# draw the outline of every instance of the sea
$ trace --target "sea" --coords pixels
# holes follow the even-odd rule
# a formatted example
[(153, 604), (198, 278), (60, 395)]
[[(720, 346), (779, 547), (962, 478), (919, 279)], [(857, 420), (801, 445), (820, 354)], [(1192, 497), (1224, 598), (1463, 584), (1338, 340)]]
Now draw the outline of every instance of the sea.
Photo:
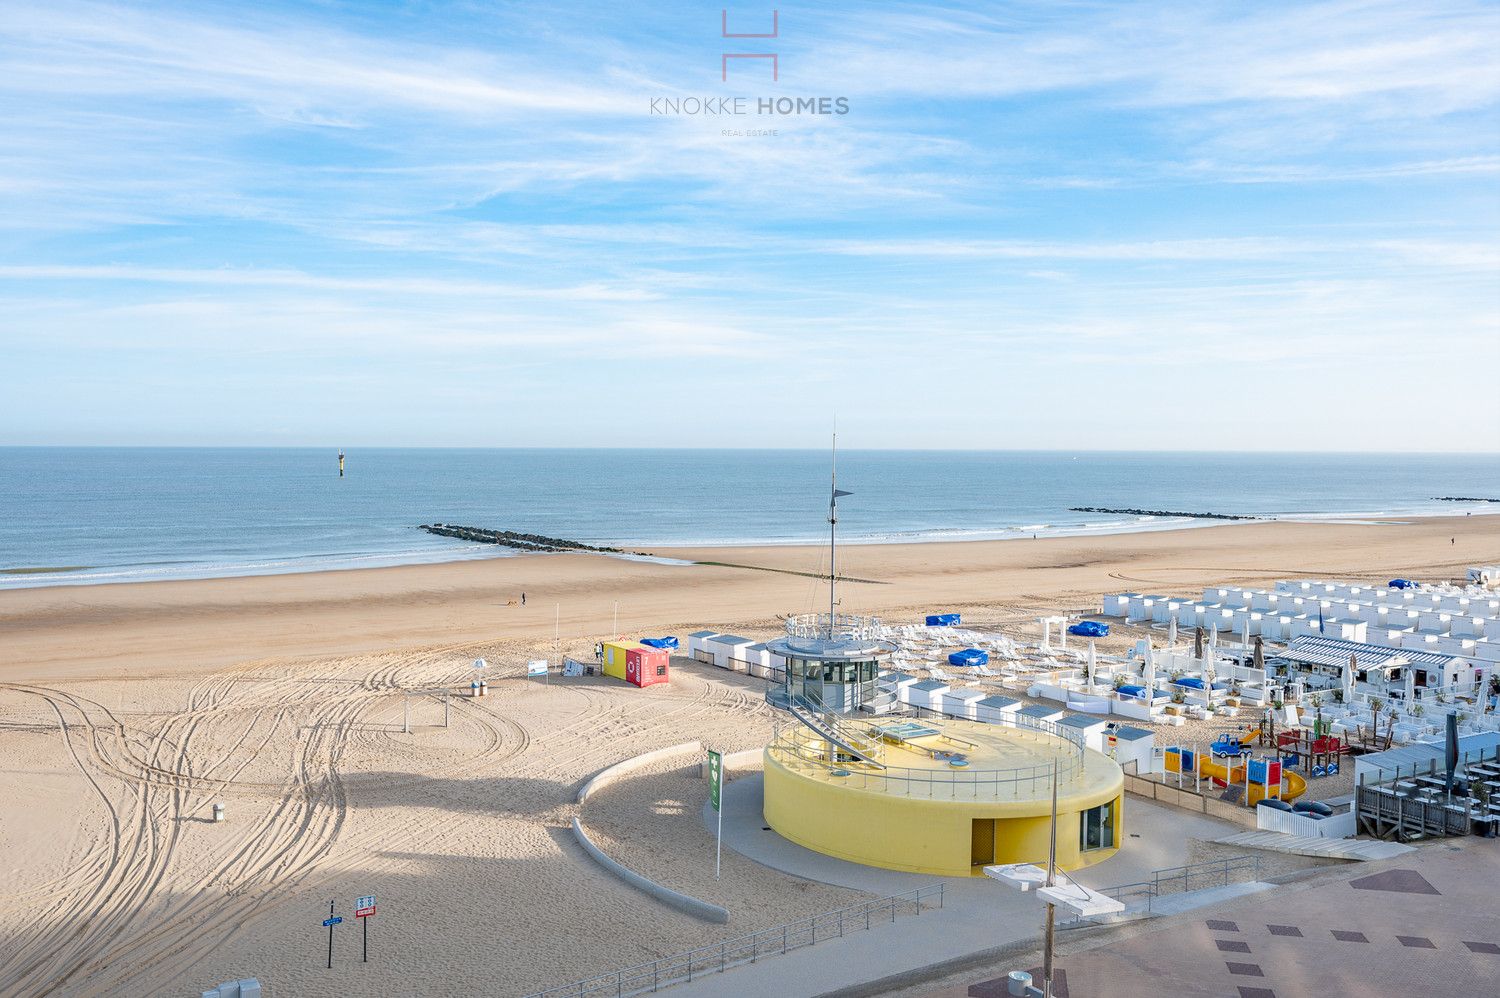
[[(428, 535), (418, 525), (441, 523), (525, 532), (648, 553), (656, 547), (790, 544), (826, 541), (831, 455), (823, 450), (350, 449), (342, 478), (331, 448), (0, 448), (0, 588), (270, 574), (515, 556), (509, 549)], [(1148, 513), (1074, 512), (1073, 507), (1212, 513), (1305, 521), (1500, 513), (1500, 503), (1435, 501), (1437, 497), (1500, 498), (1500, 455), (1412, 455), (899, 451), (849, 450), (837, 454), (837, 474), (840, 540), (855, 543), (935, 542), (1115, 533), (1213, 525), (1222, 522)]]

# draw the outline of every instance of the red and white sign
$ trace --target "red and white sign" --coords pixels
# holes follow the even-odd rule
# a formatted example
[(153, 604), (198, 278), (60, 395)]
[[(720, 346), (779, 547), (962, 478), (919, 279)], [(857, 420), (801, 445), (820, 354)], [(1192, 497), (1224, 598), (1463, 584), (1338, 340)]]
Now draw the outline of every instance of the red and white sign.
[(356, 899), (354, 917), (358, 918), (362, 918), (374, 915), (376, 912), (376, 900), (374, 896), (369, 896)]

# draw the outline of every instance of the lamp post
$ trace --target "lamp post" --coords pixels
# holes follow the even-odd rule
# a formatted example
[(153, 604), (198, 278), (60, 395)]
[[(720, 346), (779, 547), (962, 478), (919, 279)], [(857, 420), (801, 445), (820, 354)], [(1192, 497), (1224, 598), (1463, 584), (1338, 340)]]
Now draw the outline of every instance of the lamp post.
[[(1050, 826), (1049, 833), (1049, 854), (1047, 871), (1046, 888), (1054, 887), (1056, 872), (1058, 762), (1054, 757), (1051, 786)], [(1052, 998), (1054, 934), (1055, 930), (1055, 905), (1049, 901), (1046, 906), (1043, 975), (1043, 998)]]
[(1031, 989), (1030, 994), (1053, 998), (1055, 909), (1059, 903), (1082, 917), (1117, 912), (1124, 910), (1123, 903), (1078, 884), (1065, 874), (1060, 874), (1056, 867), (1058, 768), (1054, 758), (1051, 800), (1051, 815), (1049, 837), (1049, 855), (1046, 870), (1032, 864), (993, 865), (984, 867), (984, 875), (1026, 892), (1034, 890), (1046, 905), (1045, 917), (1042, 990)]

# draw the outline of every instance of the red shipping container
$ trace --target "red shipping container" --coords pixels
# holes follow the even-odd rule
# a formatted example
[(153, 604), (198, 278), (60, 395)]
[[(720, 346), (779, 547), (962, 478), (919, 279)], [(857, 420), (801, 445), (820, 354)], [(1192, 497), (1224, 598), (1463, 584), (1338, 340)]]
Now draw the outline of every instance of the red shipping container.
[(665, 649), (641, 647), (628, 649), (626, 656), (626, 681), (639, 687), (669, 682), (669, 652)]

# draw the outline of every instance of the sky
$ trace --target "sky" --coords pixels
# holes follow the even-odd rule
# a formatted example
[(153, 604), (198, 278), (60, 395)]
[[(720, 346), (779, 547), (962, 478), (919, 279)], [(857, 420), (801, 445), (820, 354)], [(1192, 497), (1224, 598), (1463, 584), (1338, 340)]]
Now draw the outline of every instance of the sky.
[[(1488, 2), (1190, 2), (778, 3), (774, 38), (723, 38), (772, 32), (771, 6), (686, 3), (81, 3), (0, 4), (0, 444), (822, 447), (835, 418), (847, 446), (1005, 449), (1498, 451), (1500, 435), (1500, 7)], [(761, 99), (826, 98), (825, 113), (759, 113)], [(739, 97), (747, 114), (705, 114), (699, 105)]]

